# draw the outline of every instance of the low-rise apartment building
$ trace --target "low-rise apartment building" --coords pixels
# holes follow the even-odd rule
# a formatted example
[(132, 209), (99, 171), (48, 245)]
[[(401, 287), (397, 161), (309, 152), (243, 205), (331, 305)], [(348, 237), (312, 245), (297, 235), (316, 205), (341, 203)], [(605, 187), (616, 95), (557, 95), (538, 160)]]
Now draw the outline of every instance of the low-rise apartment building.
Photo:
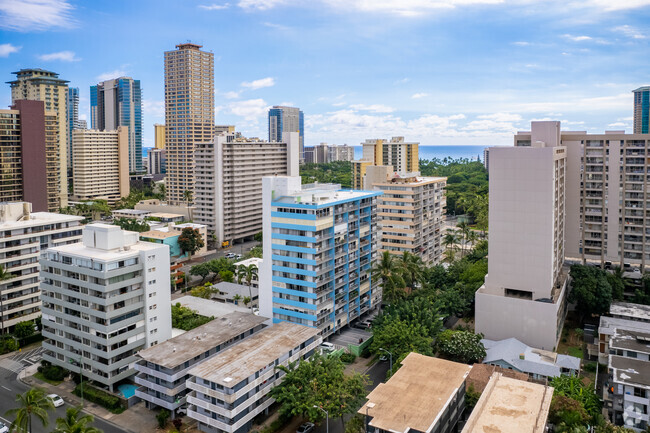
[(378, 433), (404, 433), (411, 432), (434, 433), (448, 433), (455, 432), (458, 421), (462, 417), (465, 407), (466, 379), (472, 367), (468, 365), (422, 355), (412, 352), (401, 362), (402, 366), (387, 382), (381, 383), (366, 397), (368, 401), (357, 411), (366, 418), (367, 431)]
[(289, 321), (317, 328), (325, 338), (372, 308), (381, 304), (381, 291), (378, 278), (370, 275), (377, 249), (377, 197), (381, 195), (381, 191), (361, 191), (341, 190), (340, 185), (330, 184), (301, 185), (301, 177), (276, 176), (263, 178), (264, 239), (263, 246), (265, 257), (260, 275), (260, 314), (272, 318), (274, 322)]
[(3, 333), (11, 332), (17, 323), (36, 319), (41, 313), (41, 293), (39, 285), (39, 255), (48, 248), (81, 242), (81, 221), (84, 217), (44, 212), (31, 212), (31, 202), (13, 202), (11, 203), (0, 203), (0, 266), (8, 275), (7, 279), (0, 281), (0, 328)]
[(43, 343), (43, 359), (69, 370), (82, 369), (85, 378), (102, 384), (112, 391), (117, 383), (134, 375), (133, 364), (139, 351), (171, 338), (169, 255), (167, 246), (138, 241), (138, 233), (121, 230), (118, 226), (102, 224), (90, 224), (83, 229), (82, 242), (48, 249), (40, 258), (41, 272)]
[(216, 135), (213, 142), (198, 144), (195, 153), (195, 177), (194, 200), (196, 207), (194, 221), (208, 226), (208, 230), (216, 235), (219, 242), (230, 242), (251, 238), (262, 230), (262, 176), (282, 175), (299, 176), (299, 137), (297, 132), (285, 133), (282, 141), (267, 142), (259, 139), (242, 137), (235, 133), (226, 133)]
[(617, 330), (621, 330), (646, 333), (650, 333), (650, 306), (623, 302), (613, 302), (610, 306), (609, 316), (601, 315), (597, 334), (594, 339), (593, 343), (588, 343), (587, 348), (588, 352), (591, 357), (598, 357), (598, 362), (602, 364), (607, 364), (608, 358), (610, 353), (609, 346), (610, 340)]
[(267, 319), (251, 314), (238, 312), (234, 312), (216, 319), (185, 333), (137, 353), (138, 360), (135, 365), (135, 369), (138, 373), (135, 377), (135, 382), (141, 386), (136, 390), (136, 396), (145, 401), (148, 408), (162, 407), (172, 412), (172, 417), (175, 417), (177, 409), (185, 404), (185, 398), (189, 390), (186, 385), (186, 381), (190, 378), (189, 372), (192, 368), (216, 355), (232, 345), (236, 344), (264, 328), (263, 322)]
[(244, 433), (250, 431), (253, 420), (257, 415), (267, 410), (275, 400), (269, 396), (270, 391), (283, 380), (284, 373), (276, 368), (278, 365), (286, 366), (291, 362), (301, 361), (310, 357), (321, 342), (317, 329), (290, 323), (282, 322), (260, 331), (193, 368), (189, 371), (190, 377), (186, 385), (191, 391), (187, 398), (188, 406), (187, 415), (198, 422), (199, 431), (210, 433)]

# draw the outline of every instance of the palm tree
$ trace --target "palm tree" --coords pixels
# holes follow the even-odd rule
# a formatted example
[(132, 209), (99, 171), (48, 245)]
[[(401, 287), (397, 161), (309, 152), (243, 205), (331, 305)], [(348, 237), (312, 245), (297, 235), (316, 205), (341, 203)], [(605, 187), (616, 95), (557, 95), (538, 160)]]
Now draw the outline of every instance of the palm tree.
[(423, 275), (423, 264), (420, 257), (405, 250), (397, 263), (402, 272), (401, 273), (407, 284), (411, 289), (415, 288), (416, 283), (422, 283)]
[(455, 251), (452, 249), (446, 249), (444, 252), (444, 261), (445, 261), (450, 264), (455, 260)]
[(243, 303), (246, 305), (244, 306), (248, 306), (251, 302), (252, 301), (250, 297), (249, 296), (245, 296), (244, 298), (243, 296)]
[(462, 256), (464, 256), (465, 246), (467, 238), (468, 237), (471, 230), (469, 226), (465, 221), (458, 223), (457, 226), (458, 230), (457, 231), (461, 238)]
[(442, 242), (446, 247), (446, 249), (451, 249), (453, 250), (458, 241), (458, 237), (456, 233), (451, 229), (447, 229), (447, 232), (444, 237)]
[(371, 273), (380, 277), (382, 281), (383, 295), (383, 301), (391, 302), (400, 298), (406, 293), (403, 290), (406, 285), (404, 280), (396, 263), (393, 256), (389, 251), (384, 251), (380, 259), (371, 270)]
[[(237, 269), (237, 278), (238, 284), (241, 284), (244, 279), (249, 289), (249, 297), (252, 302), (252, 289), (251, 291), (252, 280), (258, 278), (258, 268), (255, 264), (251, 264), (247, 266), (241, 264)], [(251, 302), (251, 312), (253, 307)]]
[(479, 237), (476, 231), (472, 230), (470, 230), (468, 234), (468, 240), (473, 248), (476, 243), (477, 242)]
[(92, 415), (84, 414), (80, 416), (81, 412), (81, 407), (75, 407), (66, 409), (66, 416), (63, 418), (58, 418), (56, 421), (56, 427), (53, 433), (101, 433), (103, 431), (91, 425), (95, 419)]
[(238, 294), (237, 293), (234, 297), (233, 295), (233, 300), (236, 306), (237, 305), (238, 305), (239, 300), (243, 299), (242, 298), (242, 296)]
[(16, 400), (18, 407), (8, 410), (5, 416), (11, 416), (15, 415), (15, 419), (10, 426), (10, 432), (28, 433), (32, 433), (32, 415), (36, 416), (37, 419), (41, 421), (43, 427), (47, 427), (49, 420), (48, 410), (54, 409), (52, 401), (48, 398), (43, 390), (37, 388), (33, 388), (22, 394), (18, 394)]
[(193, 198), (193, 194), (191, 190), (185, 190), (183, 194), (184, 199), (187, 203), (188, 207), (191, 203)]
[(158, 189), (161, 202), (166, 200), (166, 186), (164, 182), (163, 182), (159, 184), (158, 185)]

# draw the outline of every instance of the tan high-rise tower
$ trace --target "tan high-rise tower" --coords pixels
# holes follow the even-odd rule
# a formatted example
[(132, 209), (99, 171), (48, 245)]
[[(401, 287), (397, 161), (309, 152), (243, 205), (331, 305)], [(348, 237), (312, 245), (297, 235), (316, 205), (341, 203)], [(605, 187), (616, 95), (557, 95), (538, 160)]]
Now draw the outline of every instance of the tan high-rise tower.
[(55, 112), (57, 116), (57, 134), (58, 150), (60, 170), (60, 186), (59, 190), (60, 198), (59, 207), (66, 207), (68, 202), (68, 183), (67, 179), (68, 143), (68, 124), (67, 117), (68, 81), (59, 78), (57, 73), (40, 69), (23, 69), (12, 73), (16, 75), (16, 80), (8, 82), (11, 86), (13, 104), (20, 100), (33, 100), (45, 102), (45, 112)]
[(177, 50), (165, 52), (165, 130), (167, 154), (167, 194), (169, 202), (177, 204), (185, 201), (184, 191), (194, 191), (194, 152), (196, 144), (211, 141), (214, 135), (214, 54), (200, 50), (202, 46), (190, 43), (176, 45)]

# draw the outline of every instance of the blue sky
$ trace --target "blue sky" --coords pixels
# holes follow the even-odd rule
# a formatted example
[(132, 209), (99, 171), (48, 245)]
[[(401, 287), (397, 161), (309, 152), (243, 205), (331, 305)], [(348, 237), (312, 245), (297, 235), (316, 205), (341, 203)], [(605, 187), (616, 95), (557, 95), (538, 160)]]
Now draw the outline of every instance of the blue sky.
[[(306, 115), (305, 138), (307, 146), (321, 142), (357, 144), (367, 138), (401, 135), (426, 145), (488, 145), (511, 144), (514, 131), (528, 128), (531, 120), (547, 119), (562, 120), (564, 129), (600, 132), (613, 129), (631, 131), (632, 89), (650, 83), (650, 0), (174, 0), (85, 0), (0, 0), (0, 69), (4, 82), (13, 79), (12, 72), (22, 68), (39, 67), (55, 71), (81, 91), (81, 116), (89, 116), (89, 86), (103, 79), (126, 75), (141, 80), (143, 86), (145, 147), (153, 144), (153, 123), (164, 123), (163, 52), (188, 39), (215, 53), (215, 88), (216, 124), (233, 124), (247, 136), (267, 137), (266, 112), (271, 105), (297, 105)], [(0, 107), (10, 105), (10, 87), (5, 84), (0, 92)]]

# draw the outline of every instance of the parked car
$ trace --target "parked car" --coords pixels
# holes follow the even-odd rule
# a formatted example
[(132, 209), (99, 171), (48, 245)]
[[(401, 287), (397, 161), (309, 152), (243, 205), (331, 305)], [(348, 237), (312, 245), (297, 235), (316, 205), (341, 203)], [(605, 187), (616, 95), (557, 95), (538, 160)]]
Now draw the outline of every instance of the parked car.
[(319, 346), (322, 352), (332, 352), (335, 350), (335, 346), (333, 344), (326, 342), (324, 342)]
[(235, 254), (231, 252), (228, 253), (224, 256), (229, 259), (233, 259), (236, 258), (236, 254)]
[(55, 394), (50, 394), (46, 396), (53, 402), (54, 407), (59, 407), (64, 405), (64, 400), (59, 396)]
[(296, 431), (296, 433), (309, 433), (313, 432), (315, 424), (314, 426), (314, 424), (310, 422), (303, 423), (305, 424), (300, 425)]
[(9, 431), (9, 427), (4, 424), (5, 423), (0, 422), (0, 433), (8, 433)]

